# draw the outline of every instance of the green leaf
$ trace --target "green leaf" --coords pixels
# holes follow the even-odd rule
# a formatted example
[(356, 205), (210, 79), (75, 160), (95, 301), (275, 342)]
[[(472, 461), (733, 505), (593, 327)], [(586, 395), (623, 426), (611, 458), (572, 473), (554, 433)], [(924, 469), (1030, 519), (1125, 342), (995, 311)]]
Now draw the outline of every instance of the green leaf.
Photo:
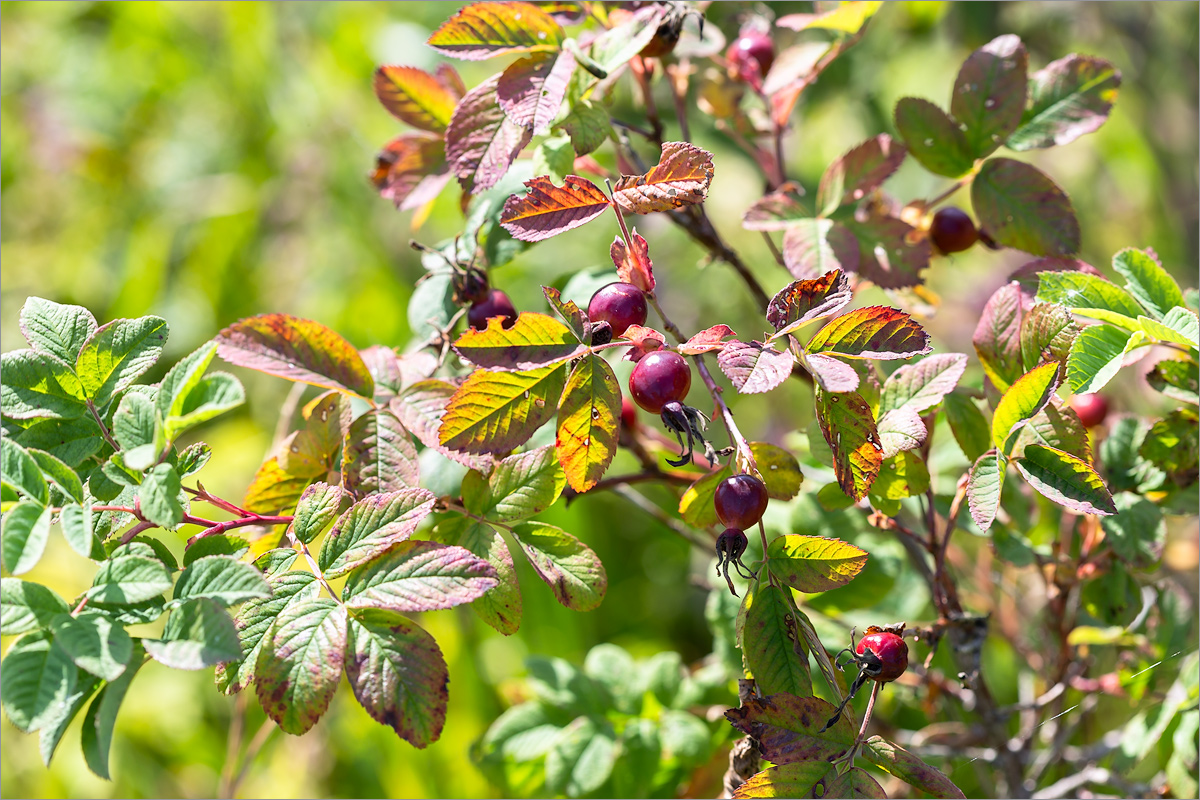
[(157, 362), (168, 336), (168, 327), (165, 320), (153, 315), (132, 320), (118, 319), (99, 327), (89, 338), (81, 350), (75, 364), (75, 371), (86, 395), (100, 408), (106, 407), (113, 396), (125, 390), (140, 376)]
[(1090, 393), (1099, 391), (1119, 372), (1126, 354), (1146, 341), (1141, 331), (1131, 334), (1111, 325), (1103, 324), (1085, 327), (1075, 339), (1067, 361), (1067, 381), (1074, 393)]
[(612, 130), (609, 114), (600, 104), (589, 99), (581, 99), (573, 105), (569, 114), (554, 127), (562, 130), (569, 136), (574, 156), (582, 156), (594, 151), (606, 141)]
[(217, 687), (226, 694), (240, 692), (253, 681), (259, 654), (273, 631), (276, 619), (291, 605), (317, 598), (321, 590), (316, 578), (311, 572), (293, 571), (272, 576), (268, 581), (272, 592), (269, 597), (251, 600), (242, 605), (234, 619), (241, 654), (239, 660), (219, 665), (217, 671)]
[(176, 470), (183, 479), (200, 471), (208, 462), (211, 457), (212, 451), (210, 446), (202, 442), (197, 442), (184, 449), (179, 455), (175, 464)]
[(227, 607), (252, 599), (270, 596), (270, 588), (258, 570), (251, 565), (223, 555), (214, 555), (197, 559), (183, 570), (176, 584), (173, 597), (177, 600), (190, 600), (196, 598), (210, 598)]
[(548, 508), (558, 499), (566, 485), (566, 477), (553, 447), (547, 446), (508, 457), (498, 462), (485, 483), (477, 471), (470, 473), (464, 478), (463, 501), (468, 510), (493, 522), (506, 523), (527, 519)]
[(1105, 60), (1091, 56), (1072, 54), (1051, 63), (1031, 76), (1028, 87), (1029, 100), (1018, 128), (1010, 134), (1005, 143), (1011, 149), (1020, 151), (1066, 144), (1099, 128), (1107, 118), (1117, 96), (1122, 74)]
[(448, 608), (473, 601), (498, 584), (491, 565), (464, 548), (427, 541), (409, 540), (400, 543), (384, 554), (353, 570), (347, 578), (342, 594), (347, 608), (384, 608), (399, 612), (412, 612)]
[(1071, 203), (1065, 192), (1046, 175), (1031, 165), (1006, 158), (997, 157), (986, 161), (972, 183), (972, 204), (980, 220), (980, 227), (998, 244), (1041, 256), (1065, 256), (1078, 252), (1080, 245), (1080, 229)]
[(1026, 372), (1049, 360), (1065, 363), (1068, 357), (1071, 345), (1080, 331), (1070, 313), (1065, 307), (1057, 303), (1036, 303), (1025, 317), (1020, 329), (1020, 343), (1022, 366)]
[(782, 582), (802, 592), (813, 593), (827, 591), (847, 584), (860, 572), (867, 561), (867, 553), (859, 548), (836, 539), (818, 536), (786, 535), (774, 538), (768, 545), (768, 563), (771, 573)]
[(1138, 454), (1166, 472), (1181, 487), (1190, 486), (1197, 478), (1198, 424), (1196, 410), (1180, 408), (1155, 423), (1147, 433)]
[(533, 4), (524, 2), (476, 2), (459, 10), (429, 37), (427, 44), (442, 54), (466, 60), (480, 60), (511, 53), (549, 51), (559, 49), (565, 37), (563, 30), (550, 14)]
[(546, 314), (523, 312), (511, 327), (505, 327), (500, 318), (492, 318), (485, 330), (468, 329), (454, 344), (454, 350), (464, 359), (481, 368), (511, 371), (527, 371), (565, 361), (581, 354), (587, 349), (564, 324)]
[(250, 550), (250, 542), (238, 536), (223, 534), (217, 534), (198, 539), (186, 547), (181, 565), (186, 569), (202, 558), (217, 556), (223, 556), (238, 560)]
[(37, 730), (56, 718), (58, 710), (71, 694), (77, 679), (76, 667), (65, 650), (54, 640), (43, 634), (31, 634), (18, 639), (9, 649), (3, 661), (4, 668), (0, 672), (0, 699), (11, 723), (18, 729), (27, 733)]
[(615, 738), (609, 723), (599, 723), (591, 717), (579, 717), (566, 727), (553, 747), (545, 757), (546, 788), (555, 793), (565, 793), (568, 797), (577, 798), (598, 791), (608, 779), (615, 765), (617, 753)]
[(289, 547), (273, 548), (265, 552), (253, 561), (254, 566), (262, 571), (268, 577), (286, 573), (296, 561), (300, 554), (297, 550)]
[(961, 67), (954, 84), (950, 107), (950, 114), (965, 126), (965, 134), (971, 153), (979, 159), (996, 150), (1020, 124), (1026, 104), (1028, 58), (1025, 47), (1016, 35), (1008, 34), (996, 38), (971, 54)]
[(726, 718), (737, 730), (758, 740), (763, 758), (779, 765), (810, 760), (825, 760), (843, 754), (854, 742), (855, 734), (847, 715), (839, 715), (837, 722), (822, 732), (821, 728), (833, 717), (836, 709), (831, 703), (817, 697), (802, 697), (783, 694), (765, 698), (752, 697), (741, 707), (728, 710), (725, 714)]
[(131, 605), (156, 598), (172, 586), (171, 573), (163, 563), (155, 558), (131, 552), (118, 554), (114, 553), (114, 557), (102, 564), (93, 581), (93, 585), (86, 593), (86, 597), (100, 603)]
[(566, 374), (565, 365), (556, 364), (523, 372), (491, 372), (478, 369), (470, 375), (450, 400), (439, 429), (439, 441), (443, 446), (472, 453), (503, 453), (521, 445), (540, 427), (554, 415), (563, 390)]
[(1173, 308), (1184, 306), (1183, 294), (1176, 282), (1162, 266), (1153, 252), (1128, 248), (1118, 252), (1113, 258), (1113, 268), (1126, 279), (1126, 288), (1155, 319), (1161, 319)]
[(827, 393), (819, 389), (816, 393), (816, 406), (817, 420), (823, 435), (833, 454), (835, 475), (844, 493), (858, 501), (865, 496), (878, 475), (883, 458), (882, 449), (870, 407), (858, 393)]
[(11, 575), (19, 575), (29, 571), (37, 564), (45, 550), (49, 535), (51, 510), (37, 501), (25, 500), (12, 507), (3, 517), (3, 529), (0, 546), (4, 566)]
[(955, 352), (929, 356), (915, 363), (902, 366), (888, 377), (882, 390), (878, 412), (881, 415), (889, 411), (908, 408), (917, 413), (924, 413), (935, 406), (956, 387), (967, 367), (967, 356)]
[(750, 442), (749, 447), (770, 498), (778, 500), (790, 500), (798, 494), (803, 482), (803, 477), (798, 460), (787, 450), (768, 443), (760, 442)]
[(898, 102), (894, 114), (896, 129), (905, 142), (912, 156), (930, 172), (952, 178), (957, 178), (967, 173), (975, 165), (971, 144), (958, 124), (938, 106), (924, 99), (905, 97)]
[(202, 378), (186, 395), (180, 413), (167, 418), (165, 424), (165, 434), (167, 439), (173, 441), (182, 432), (218, 416), (242, 404), (245, 399), (244, 388), (237, 378), (227, 372), (214, 372)]
[(76, 617), (61, 614), (52, 625), (56, 643), (63, 649), (78, 667), (106, 681), (114, 681), (123, 674), (133, 653), (133, 641), (124, 629), (101, 614), (84, 613)]
[(769, 768), (752, 776), (734, 792), (733, 798), (816, 797), (886, 798), (885, 790), (864, 770), (854, 766), (844, 773), (838, 773), (835, 765), (822, 761), (805, 761)]
[(408, 539), (420, 523), (432, 510), (436, 497), (426, 490), (414, 488), (378, 495), (371, 495), (357, 502), (339, 518), (323, 543), (317, 559), (319, 565), (328, 578), (339, 577), (368, 562), (400, 543)]
[(20, 311), (20, 329), (33, 350), (53, 356), (69, 364), (73, 364), (84, 344), (97, 329), (97, 323), (91, 312), (82, 306), (60, 304), (38, 297), (28, 297)]
[(142, 647), (135, 642), (133, 652), (122, 675), (116, 680), (106, 685), (96, 696), (85, 714), (81, 734), (81, 746), (87, 765), (92, 772), (105, 779), (110, 779), (109, 768), (109, 755), (117, 713), (133, 679), (143, 663), (144, 653)]
[(350, 392), (366, 398), (374, 397), (374, 382), (358, 351), (338, 333), (319, 323), (285, 314), (266, 314), (242, 320), (223, 330), (215, 339), (219, 356), (230, 363), (256, 370), (292, 381), (305, 383), (342, 392)]
[(1021, 363), (1020, 337), (1022, 328), (1023, 304), (1020, 286), (1016, 281), (1010, 281), (995, 292), (985, 305), (972, 339), (975, 350), (987, 375), (1002, 393), (1025, 371)]
[(53, 356), (29, 350), (16, 350), (0, 355), (0, 372), (5, 377), (0, 387), (0, 409), (5, 417), (16, 420), (74, 419), (87, 412), (83, 387), (70, 366)]
[(712, 735), (707, 724), (694, 713), (677, 709), (669, 709), (662, 712), (660, 719), (660, 736), (665, 757), (683, 765), (701, 765), (708, 760), (713, 749)]
[(471, 604), (472, 608), (484, 621), (505, 635), (510, 635), (519, 629), (523, 609), (522, 598), (512, 556), (502, 537), (490, 526), (465, 517), (456, 517), (441, 523), (435, 531), (439, 541), (465, 548), (491, 565), (499, 582)]
[(1173, 399), (1195, 405), (1200, 404), (1200, 369), (1195, 361), (1182, 359), (1165, 359), (1158, 362), (1146, 376), (1147, 383), (1156, 390)]
[(27, 498), (41, 505), (49, 503), (49, 491), (41, 470), (37, 462), (31, 454), (11, 439), (5, 435), (0, 441), (0, 474), (5, 485), (12, 487)]
[(306, 488), (298, 501), (290, 529), (300, 543), (309, 544), (329, 526), (339, 515), (344, 496), (342, 488), (321, 482), (317, 482)]
[(329, 598), (313, 598), (292, 604), (279, 613), (269, 640), (264, 642), (255, 671), (256, 693), (265, 712), (287, 733), (300, 736), (311, 729), (328, 708), (341, 676), (347, 639), (347, 614), (345, 609)]
[(14, 578), (5, 577), (0, 579), (0, 631), (5, 636), (11, 636), (35, 630), (48, 628), (57, 615), (69, 612), (69, 606), (59, 595), (43, 585)]
[(1087, 430), (1077, 415), (1068, 404), (1055, 395), (1051, 397), (1051, 401), (1021, 427), (1011, 450), (1010, 457), (1020, 457), (1027, 444), (1040, 444), (1056, 448), (1072, 454), (1091, 462), (1091, 446)]
[(783, 692), (802, 697), (812, 696), (812, 684), (806, 647), (798, 632), (796, 623), (790, 612), (789, 605), (778, 586), (760, 585), (746, 598), (747, 608), (743, 639), (743, 648), (746, 665), (764, 696)]
[(1161, 509), (1151, 501), (1129, 492), (1121, 492), (1115, 496), (1114, 503), (1117, 510), (1115, 515), (1103, 518), (1101, 523), (1106, 535), (1106, 540), (1116, 555), (1132, 568), (1145, 569), (1155, 566), (1160, 560), (1167, 533), (1166, 523)]
[(242, 656), (234, 621), (218, 600), (201, 596), (186, 600), (170, 613), (160, 639), (143, 639), (143, 644), (150, 657), (173, 669), (198, 670), (224, 662), (236, 660)]
[(617, 741), (619, 752), (619, 768), (613, 771), (613, 796), (631, 798), (649, 797), (654, 784), (654, 779), (662, 759), (662, 744), (657, 726), (651, 719), (633, 718), (626, 723)]
[[(13, 437), (18, 443), (27, 448), (36, 448), (50, 453), (73, 467), (77, 467), (86, 459), (103, 448), (105, 444), (97, 423), (89, 417), (83, 417), (69, 421), (47, 420), (36, 423)], [(6, 382), (9, 376), (5, 373)]]
[[(158, 457), (158, 444), (164, 444), (165, 440), (161, 433), (161, 421), (157, 418), (153, 401), (143, 394), (131, 392), (122, 397), (112, 418), (113, 436), (123, 449), (123, 457), (130, 468), (139, 471), (151, 466)], [(145, 454), (141, 459), (137, 458), (130, 459), (130, 453), (145, 446), (139, 453)]]
[(588, 611), (600, 606), (607, 588), (607, 575), (602, 563), (593, 551), (572, 535), (555, 526), (539, 522), (524, 522), (513, 527), (512, 533), (537, 573), (551, 588), (557, 600), (563, 605), (576, 611)]
[(975, 460), (991, 447), (991, 436), (987, 421), (973, 399), (967, 395), (954, 391), (945, 396), (943, 408), (953, 436), (969, 460)]
[(181, 523), (184, 511), (179, 498), (181, 483), (179, 475), (169, 463), (159, 463), (147, 472), (138, 492), (142, 512), (146, 519), (161, 527), (173, 530)]
[(160, 384), (156, 402), (158, 416), (163, 419), (182, 415), (188, 393), (197, 386), (216, 353), (216, 343), (211, 341), (205, 343), (175, 364), (166, 374)]
[(632, 656), (622, 647), (609, 643), (601, 643), (589, 650), (583, 665), (584, 673), (596, 683), (604, 687), (612, 697), (616, 707), (624, 713), (636, 714), (640, 712), (642, 698), (639, 693), (638, 678), (638, 669)]
[[(895, 501), (924, 494), (930, 488), (930, 478), (927, 465), (917, 452), (909, 450), (897, 453), (885, 459), (881, 467), (880, 474), (869, 494), (873, 504), (879, 500), (881, 505), (887, 505), (889, 501)], [(887, 440), (881, 428), (881, 439)]]
[(575, 152), (571, 145), (570, 139), (566, 136), (557, 136), (545, 140), (534, 149), (532, 156), (534, 174), (546, 176), (556, 185), (563, 185), (567, 176), (574, 173)]
[(1134, 319), (1143, 313), (1142, 307), (1133, 296), (1116, 285), (1099, 276), (1072, 270), (1038, 273), (1037, 301), (1059, 303), (1070, 309), (1097, 309), (1109, 311)]
[(1075, 512), (1102, 515), (1116, 514), (1117, 510), (1109, 493), (1101, 479), (1085, 461), (1062, 451), (1039, 445), (1030, 445), (1025, 448), (1023, 456), (1013, 462), (1032, 487), (1051, 500)]
[(1161, 322), (1141, 315), (1135, 324), (1148, 338), (1162, 342), (1171, 342), (1195, 348), (1200, 340), (1200, 325), (1195, 314), (1179, 306), (1170, 310)]
[(864, 744), (862, 752), (864, 758), (884, 771), (937, 798), (964, 798), (964, 793), (941, 772), (905, 750), (879, 736), (871, 736)]
[(719, 519), (716, 513), (714, 499), (716, 488), (724, 480), (732, 474), (729, 465), (710, 472), (693, 483), (681, 497), (678, 510), (683, 520), (693, 527), (702, 528), (719, 524)]
[(71, 467), (55, 456), (42, 450), (31, 449), (27, 452), (36, 462), (44, 477), (57, 487), (72, 500), (82, 503), (84, 499), (83, 485), (78, 474)]
[(970, 513), (977, 526), (983, 531), (989, 530), (995, 518), (1000, 502), (1004, 472), (1007, 461), (999, 453), (988, 452), (979, 456), (972, 466), (968, 474), (967, 495)]
[(348, 679), (355, 696), (373, 719), (392, 728), (401, 738), (422, 749), (439, 738), (444, 724), (448, 697), (449, 670), (434, 638), (414, 623), (391, 611), (373, 608), (356, 611), (350, 619), (346, 647), (346, 670)]
[(922, 327), (905, 312), (885, 306), (874, 306), (853, 310), (836, 318), (827, 324), (811, 338), (805, 348), (809, 353), (830, 352), (845, 356), (878, 359), (901, 359), (930, 352), (929, 337)]
[(342, 464), (343, 484), (348, 491), (357, 496), (385, 493), (419, 485), (419, 471), (416, 449), (407, 431), (396, 417), (385, 409), (371, 409), (354, 421), (346, 435)]
[(67, 728), (100, 685), (100, 679), (79, 669), (74, 689), (55, 713), (47, 718), (40, 730), (39, 739), (39, 748), (44, 765), (48, 767)]
[(1004, 394), (997, 405), (992, 422), (992, 445), (1004, 454), (1010, 455), (1019, 432), (1018, 427), (1041, 411), (1050, 401), (1059, 384), (1060, 366), (1055, 361), (1030, 371), (1017, 380)]
[(569, 375), (559, 406), (556, 451), (567, 481), (576, 492), (586, 492), (600, 481), (616, 453), (621, 404), (621, 391), (616, 377), (608, 363), (594, 353), (590, 353), (576, 364)]

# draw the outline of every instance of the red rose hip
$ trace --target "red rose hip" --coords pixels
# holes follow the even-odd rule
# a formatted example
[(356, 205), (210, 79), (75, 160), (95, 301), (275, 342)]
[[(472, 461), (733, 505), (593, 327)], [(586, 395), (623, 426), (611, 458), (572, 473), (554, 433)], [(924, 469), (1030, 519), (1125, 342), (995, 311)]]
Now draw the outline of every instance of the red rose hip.
[(690, 368), (685, 358), (672, 350), (657, 350), (642, 357), (635, 366), (629, 380), (629, 388), (634, 401), (644, 410), (658, 415), (668, 403), (681, 402), (687, 395), (691, 382)]
[(728, 50), (726, 57), (736, 78), (759, 86), (773, 63), (775, 54), (772, 39), (763, 31), (744, 31)]
[(748, 530), (760, 520), (768, 504), (768, 494), (765, 485), (760, 479), (748, 474), (732, 475), (720, 483), (715, 491), (714, 503), (718, 517), (726, 527)]
[(965, 251), (975, 244), (978, 239), (978, 232), (974, 223), (968, 215), (959, 208), (949, 206), (941, 209), (934, 214), (930, 229), (930, 239), (939, 252), (946, 254)]
[(612, 338), (620, 337), (631, 325), (644, 325), (647, 318), (648, 309), (644, 293), (631, 283), (615, 282), (600, 288), (590, 300), (587, 313), (591, 322), (607, 321), (612, 329)]
[(1073, 395), (1069, 403), (1070, 407), (1074, 410), (1085, 427), (1090, 428), (1100, 425), (1105, 419), (1108, 413), (1108, 403), (1102, 395), (1094, 393)]
[(510, 328), (517, 322), (518, 314), (506, 292), (493, 288), (482, 301), (474, 303), (468, 310), (467, 314), (469, 326), (477, 330), (485, 330), (491, 317), (503, 317), (503, 328)]
[(881, 662), (879, 674), (869, 676), (881, 683), (891, 682), (897, 679), (908, 669), (908, 647), (903, 638), (894, 633), (884, 631), (865, 634), (857, 645), (856, 652), (859, 656), (864, 656), (867, 649)]

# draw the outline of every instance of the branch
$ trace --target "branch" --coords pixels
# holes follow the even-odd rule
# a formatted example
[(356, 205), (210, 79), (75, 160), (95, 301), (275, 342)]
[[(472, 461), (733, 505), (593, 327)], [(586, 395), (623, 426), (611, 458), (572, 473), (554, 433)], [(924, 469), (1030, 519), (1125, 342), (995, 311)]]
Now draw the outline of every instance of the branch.
[(708, 555), (713, 554), (713, 542), (704, 539), (679, 520), (673, 517), (644, 495), (626, 484), (621, 484), (613, 487), (613, 492), (625, 498), (652, 516), (675, 533)]

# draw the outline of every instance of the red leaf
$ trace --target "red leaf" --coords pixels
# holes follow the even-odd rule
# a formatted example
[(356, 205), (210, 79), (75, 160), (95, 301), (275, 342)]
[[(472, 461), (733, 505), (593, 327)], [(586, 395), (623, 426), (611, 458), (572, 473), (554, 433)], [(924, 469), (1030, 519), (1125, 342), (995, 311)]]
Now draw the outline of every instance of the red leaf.
[(232, 364), (257, 370), (293, 381), (354, 393), (366, 398), (373, 397), (373, 379), (357, 350), (335, 331), (318, 323), (284, 314), (267, 314), (242, 320), (224, 329), (216, 338), (218, 355)]
[(843, 205), (856, 202), (878, 187), (899, 168), (907, 153), (906, 147), (886, 134), (879, 134), (847, 152), (828, 168), (822, 178), (818, 189), (817, 206), (828, 213)]
[(497, 102), (496, 88), (499, 76), (494, 76), (467, 93), (460, 102), (445, 132), (445, 152), (451, 169), (467, 193), (474, 194), (492, 187), (501, 179), (519, 153), (532, 138), (531, 132), (508, 118)]
[(444, 131), (452, 116), (458, 99), (439, 78), (415, 67), (392, 65), (385, 65), (376, 69), (373, 82), (375, 93), (385, 108), (400, 120), (414, 127), (435, 133)]
[(371, 180), (383, 198), (390, 200), (401, 210), (416, 208), (435, 198), (449, 180), (443, 141), (438, 138), (410, 134), (395, 138), (376, 156), (376, 167), (371, 176)]
[(884, 305), (853, 310), (831, 321), (810, 340), (807, 346), (809, 352), (829, 351), (843, 355), (880, 359), (898, 359), (929, 352), (931, 348), (927, 332), (905, 312)]
[(622, 238), (618, 235), (610, 247), (610, 255), (616, 267), (621, 281), (632, 284), (647, 292), (654, 291), (655, 281), (653, 274), (653, 265), (648, 253), (648, 246), (645, 239), (635, 229), (631, 230), (632, 251), (630, 252)]
[(541, 53), (517, 60), (502, 73), (497, 86), (497, 95), (500, 106), (511, 120), (531, 130), (535, 136), (547, 132), (562, 106), (570, 80), (576, 66), (575, 58), (568, 50), (555, 53)]
[(792, 331), (809, 322), (835, 313), (850, 302), (852, 295), (846, 275), (841, 271), (835, 269), (816, 279), (794, 281), (776, 294), (769, 304), (766, 313), (767, 321), (775, 327), (779, 336)]
[(663, 334), (653, 329), (637, 325), (630, 325), (619, 338), (628, 340), (634, 343), (634, 347), (625, 354), (625, 358), (636, 362), (644, 355), (665, 346), (665, 338)]
[(727, 343), (718, 356), (718, 364), (722, 371), (742, 394), (763, 393), (776, 388), (784, 382), (791, 373), (794, 361), (790, 352), (781, 352), (757, 342), (745, 343), (735, 340)]
[(688, 355), (694, 355), (715, 350), (720, 350), (724, 348), (723, 339), (728, 336), (734, 336), (735, 332), (728, 325), (720, 324), (704, 330), (691, 337), (688, 341), (678, 347), (679, 351)]
[(522, 196), (512, 195), (506, 200), (501, 217), (501, 225), (517, 239), (525, 241), (540, 241), (581, 226), (603, 213), (611, 203), (607, 196), (590, 181), (575, 175), (567, 175), (563, 187), (557, 187), (548, 176), (537, 177), (525, 182), (529, 192)]
[(632, 213), (645, 214), (657, 211), (668, 211), (704, 202), (713, 176), (713, 162), (711, 153), (684, 142), (668, 142), (663, 144), (659, 163), (642, 176), (623, 176), (615, 187), (613, 199), (624, 210)]
[(428, 44), (443, 54), (466, 60), (481, 60), (508, 53), (558, 49), (565, 37), (562, 28), (551, 16), (537, 6), (524, 2), (479, 2), (461, 9), (429, 37)]

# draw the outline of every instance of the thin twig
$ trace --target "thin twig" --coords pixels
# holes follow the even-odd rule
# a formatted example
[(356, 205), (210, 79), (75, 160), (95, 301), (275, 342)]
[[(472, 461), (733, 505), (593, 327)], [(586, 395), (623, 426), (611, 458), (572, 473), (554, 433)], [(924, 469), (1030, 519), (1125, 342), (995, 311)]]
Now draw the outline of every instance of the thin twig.
[(626, 484), (614, 486), (612, 491), (628, 500), (652, 516), (671, 530), (705, 553), (712, 555), (714, 546), (712, 541), (703, 538), (695, 533), (679, 520), (673, 517), (644, 495)]
[(278, 727), (272, 719), (268, 718), (260, 727), (249, 744), (243, 758), (241, 768), (229, 787), (229, 794), (225, 796), (232, 798), (238, 787), (247, 774), (259, 752), (263, 747)]
[(120, 452), (122, 448), (115, 440), (107, 428), (98, 412), (92, 400), (88, 399), (86, 402), (87, 407), (100, 429), (102, 436), (105, 440), (115, 451)]
[(774, 242), (768, 231), (762, 231), (761, 234), (777, 263), (782, 267), (786, 269), (787, 267), (786, 262), (781, 252)]

